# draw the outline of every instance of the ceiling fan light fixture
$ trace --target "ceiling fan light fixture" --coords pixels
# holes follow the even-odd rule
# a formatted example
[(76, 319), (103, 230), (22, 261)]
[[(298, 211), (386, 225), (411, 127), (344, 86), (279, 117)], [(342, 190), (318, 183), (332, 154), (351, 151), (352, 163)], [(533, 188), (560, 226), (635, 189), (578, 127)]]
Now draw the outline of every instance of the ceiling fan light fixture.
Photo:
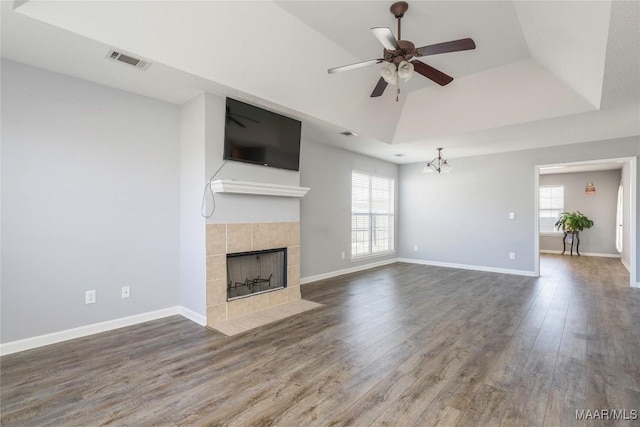
[(385, 63), (381, 70), (381, 75), (384, 80), (389, 84), (396, 85), (398, 78), (398, 72), (396, 69), (396, 65), (391, 63)]
[(407, 81), (413, 76), (414, 72), (414, 65), (407, 61), (402, 61), (398, 66), (398, 76), (406, 82)]

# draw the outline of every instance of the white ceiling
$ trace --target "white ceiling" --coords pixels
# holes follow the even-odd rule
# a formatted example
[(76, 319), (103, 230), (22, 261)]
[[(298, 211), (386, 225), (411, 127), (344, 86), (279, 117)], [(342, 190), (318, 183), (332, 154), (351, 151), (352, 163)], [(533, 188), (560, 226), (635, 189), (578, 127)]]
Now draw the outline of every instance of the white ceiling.
[[(237, 97), (302, 119), (305, 137), (401, 164), (432, 159), (436, 147), (444, 147), (447, 158), (640, 135), (640, 2), (578, 1), (412, 1), (402, 23), (402, 36), (419, 46), (472, 36), (478, 49), (421, 58), (456, 79), (443, 88), (418, 75), (401, 88), (399, 103), (391, 85), (380, 99), (368, 97), (379, 76), (378, 66), (331, 75), (326, 72), (328, 68), (379, 57), (382, 49), (368, 28), (386, 25), (396, 32), (395, 20), (388, 10), (391, 2), (371, 1), (164, 1), (29, 1), (17, 3), (2, 1), (2, 57), (178, 104), (204, 91)], [(154, 65), (145, 72), (103, 58), (110, 47), (150, 60)], [(348, 138), (337, 133), (346, 129), (358, 132), (359, 136)]]

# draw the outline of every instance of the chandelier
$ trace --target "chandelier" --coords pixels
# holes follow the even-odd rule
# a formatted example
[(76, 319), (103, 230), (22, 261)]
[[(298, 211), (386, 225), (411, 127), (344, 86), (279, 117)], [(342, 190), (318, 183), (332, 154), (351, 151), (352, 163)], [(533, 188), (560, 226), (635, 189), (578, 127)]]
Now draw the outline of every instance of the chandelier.
[(438, 156), (431, 161), (426, 164), (423, 170), (423, 173), (431, 173), (435, 172), (442, 173), (451, 173), (451, 168), (447, 162), (447, 160), (442, 158), (441, 152), (442, 148), (438, 148)]

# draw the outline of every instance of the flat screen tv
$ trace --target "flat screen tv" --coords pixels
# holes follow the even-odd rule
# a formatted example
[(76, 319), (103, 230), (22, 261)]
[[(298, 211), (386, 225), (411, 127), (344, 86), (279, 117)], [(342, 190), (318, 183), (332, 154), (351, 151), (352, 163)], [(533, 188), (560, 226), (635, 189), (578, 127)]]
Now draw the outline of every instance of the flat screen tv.
[(300, 121), (229, 98), (227, 98), (226, 105), (224, 151), (224, 159), (256, 164), (277, 168), (299, 171), (299, 161), (301, 126)]

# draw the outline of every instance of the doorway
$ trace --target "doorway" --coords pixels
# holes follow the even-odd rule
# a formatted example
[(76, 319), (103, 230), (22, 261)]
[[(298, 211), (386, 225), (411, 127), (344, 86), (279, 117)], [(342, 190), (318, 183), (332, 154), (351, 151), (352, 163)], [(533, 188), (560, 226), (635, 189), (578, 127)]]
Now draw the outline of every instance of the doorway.
[[(601, 213), (601, 206), (594, 207), (600, 216), (604, 215), (607, 229), (596, 229), (599, 233), (606, 232), (606, 239), (596, 233), (584, 235), (592, 240), (586, 251), (581, 246), (581, 252), (586, 252), (586, 255), (618, 257), (630, 273), (630, 286), (637, 287), (637, 260), (636, 247), (637, 202), (636, 198), (637, 166), (635, 157), (620, 158), (538, 165), (535, 166), (535, 237), (534, 262), (536, 276), (540, 274), (540, 252), (561, 253), (563, 244), (563, 233), (558, 233), (554, 226), (555, 220), (554, 215), (558, 215), (560, 211), (575, 211), (577, 206), (594, 201), (588, 195), (593, 194), (592, 184), (597, 194), (598, 184), (592, 182), (587, 177), (591, 176), (601, 178), (601, 190), (607, 194), (606, 213)], [(568, 205), (563, 204), (565, 181), (569, 195)], [(576, 182), (583, 187), (578, 191)], [(616, 171), (620, 179), (615, 182)], [(567, 176), (563, 179), (562, 174), (576, 174)], [(622, 205), (622, 212), (617, 208)], [(582, 204), (575, 201), (580, 200)]]

